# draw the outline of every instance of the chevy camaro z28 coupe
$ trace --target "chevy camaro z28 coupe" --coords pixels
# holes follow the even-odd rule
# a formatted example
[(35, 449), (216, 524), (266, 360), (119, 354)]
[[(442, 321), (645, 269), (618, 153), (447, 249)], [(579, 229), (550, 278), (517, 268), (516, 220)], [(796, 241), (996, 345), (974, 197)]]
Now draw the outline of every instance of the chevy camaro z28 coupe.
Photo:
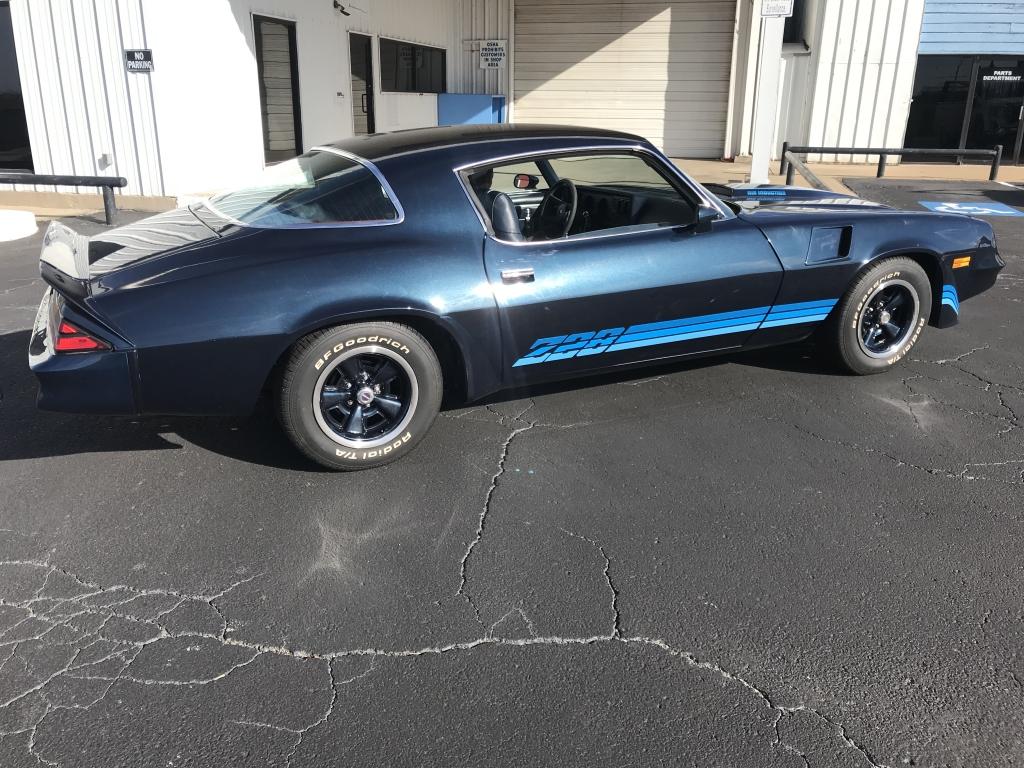
[(308, 457), (334, 469), (349, 470), (381, 465), (408, 453), (424, 436), (439, 411), (443, 392), (462, 401), (533, 383), (674, 358), (800, 341), (816, 331), (823, 348), (851, 373), (882, 372), (906, 356), (926, 326), (947, 327), (958, 322), (961, 301), (991, 287), (1002, 265), (989, 223), (964, 216), (901, 211), (838, 195), (785, 187), (707, 188), (690, 179), (645, 140), (631, 135), (567, 127), (521, 125), (425, 129), (367, 136), (325, 145), (268, 169), (259, 183), (86, 239), (56, 222), (45, 234), (39, 268), (48, 285), (30, 342), (29, 360), (39, 383), (41, 409), (134, 414), (245, 412), (269, 389), (277, 399), (283, 430)]

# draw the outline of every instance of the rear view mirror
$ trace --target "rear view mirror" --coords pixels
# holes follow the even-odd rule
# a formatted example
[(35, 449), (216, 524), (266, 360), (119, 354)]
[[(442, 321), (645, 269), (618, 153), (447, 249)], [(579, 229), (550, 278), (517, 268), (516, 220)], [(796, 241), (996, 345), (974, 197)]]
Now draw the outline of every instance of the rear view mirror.
[(539, 183), (540, 179), (534, 175), (521, 173), (515, 175), (513, 182), (514, 188), (522, 190), (528, 190), (535, 189)]

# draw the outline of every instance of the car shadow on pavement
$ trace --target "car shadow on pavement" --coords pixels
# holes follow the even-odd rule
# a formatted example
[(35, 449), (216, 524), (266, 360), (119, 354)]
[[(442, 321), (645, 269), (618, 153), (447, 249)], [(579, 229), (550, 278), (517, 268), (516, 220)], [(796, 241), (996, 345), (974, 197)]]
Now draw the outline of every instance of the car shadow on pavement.
[(178, 438), (215, 453), (246, 462), (279, 468), (318, 472), (324, 471), (293, 448), (278, 427), (269, 401), (262, 401), (249, 417), (172, 416), (132, 417), (56, 413), (37, 410), (35, 403), (37, 387), (27, 363), (28, 331), (0, 335), (0, 462), (15, 460), (93, 453), (137, 451), (180, 450), (184, 447)]
[[(313, 472), (326, 471), (297, 452), (277, 425), (271, 398), (263, 397), (250, 415), (231, 417), (191, 416), (109, 416), (55, 413), (38, 410), (35, 405), (37, 386), (27, 364), (28, 331), (0, 335), (0, 462), (91, 453), (172, 450), (185, 449), (180, 440), (235, 460), (282, 469)], [(679, 361), (653, 366), (637, 367), (610, 373), (503, 391), (480, 401), (477, 405), (503, 402), (695, 370), (731, 363), (756, 367), (820, 374), (830, 373), (825, 366), (812, 357), (807, 344), (728, 355)], [(444, 410), (466, 407), (466, 403), (451, 403)]]

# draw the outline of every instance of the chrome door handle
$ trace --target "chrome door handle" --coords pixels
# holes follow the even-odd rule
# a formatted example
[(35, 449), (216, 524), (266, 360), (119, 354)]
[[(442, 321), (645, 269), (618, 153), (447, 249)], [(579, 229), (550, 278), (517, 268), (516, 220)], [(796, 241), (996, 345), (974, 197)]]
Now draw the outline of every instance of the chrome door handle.
[(518, 283), (533, 282), (535, 278), (534, 268), (530, 267), (524, 267), (526, 268), (509, 269), (501, 271), (502, 282), (507, 284)]

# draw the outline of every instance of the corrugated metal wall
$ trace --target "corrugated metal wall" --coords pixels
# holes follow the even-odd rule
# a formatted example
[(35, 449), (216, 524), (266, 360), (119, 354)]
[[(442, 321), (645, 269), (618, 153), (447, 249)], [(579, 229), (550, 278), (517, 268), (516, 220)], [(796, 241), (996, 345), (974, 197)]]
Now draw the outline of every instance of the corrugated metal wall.
[(453, 31), (454, 35), (453, 48), (450, 52), (450, 72), (449, 91), (457, 93), (473, 93), (497, 95), (509, 95), (509, 84), (510, 62), (506, 61), (505, 66), (497, 69), (484, 69), (479, 66), (479, 41), (498, 39), (507, 40), (511, 52), (512, 37), (511, 28), (512, 0), (459, 0)]
[[(165, 195), (150, 76), (125, 71), (124, 49), (147, 48), (144, 13), (139, 0), (11, 0), (12, 20), (36, 173), (124, 176), (128, 181), (127, 194)], [(54, 187), (23, 187), (40, 191), (54, 191)], [(111, 159), (108, 167), (100, 162), (105, 154)], [(73, 193), (76, 189), (59, 187), (56, 191)]]
[(918, 52), (924, 54), (1024, 54), (1024, 2), (984, 2), (980, 0), (962, 0), (958, 2), (946, 2), (935, 0), (926, 0), (922, 30)]
[[(912, 91), (918, 39), (924, 7), (923, 0), (826, 0), (819, 4), (818, 27), (812, 43), (813, 62), (809, 69), (811, 96), (805, 101), (810, 111), (806, 137), (780, 136), (780, 140), (824, 146), (902, 146)], [(828, 155), (820, 159), (841, 162), (865, 162), (864, 156), (857, 157)]]

